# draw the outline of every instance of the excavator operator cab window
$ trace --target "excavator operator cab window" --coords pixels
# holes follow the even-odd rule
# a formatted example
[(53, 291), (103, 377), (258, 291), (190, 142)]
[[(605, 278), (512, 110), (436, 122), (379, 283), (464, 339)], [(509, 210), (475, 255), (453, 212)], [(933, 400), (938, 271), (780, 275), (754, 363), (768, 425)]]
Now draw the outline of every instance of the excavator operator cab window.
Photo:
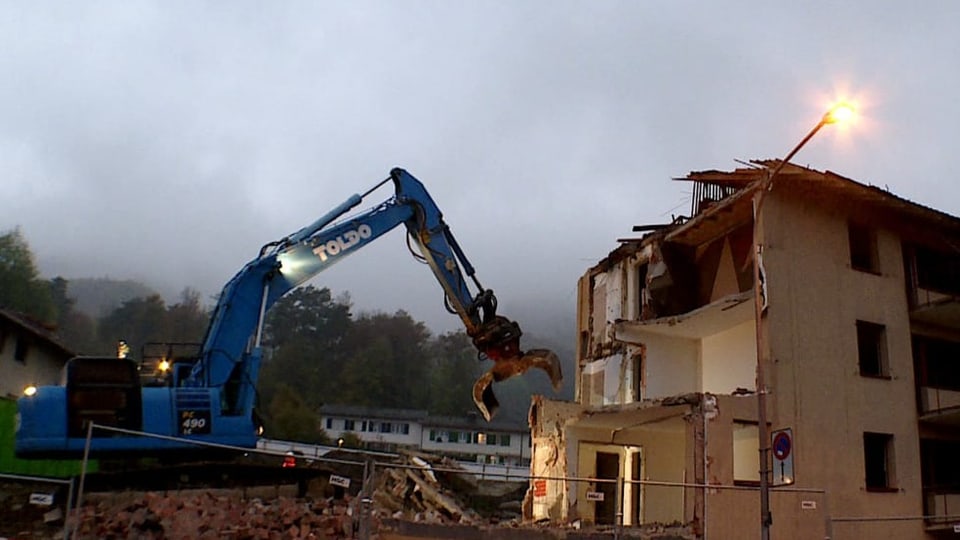
[[(141, 386), (137, 365), (131, 360), (112, 357), (75, 357), (68, 362), (64, 369), (67, 403), (67, 429), (69, 437), (82, 437), (86, 435), (86, 423), (92, 422), (98, 425), (110, 426), (140, 431), (142, 424)], [(94, 430), (92, 435), (96, 437), (105, 437), (113, 435), (110, 431)]]

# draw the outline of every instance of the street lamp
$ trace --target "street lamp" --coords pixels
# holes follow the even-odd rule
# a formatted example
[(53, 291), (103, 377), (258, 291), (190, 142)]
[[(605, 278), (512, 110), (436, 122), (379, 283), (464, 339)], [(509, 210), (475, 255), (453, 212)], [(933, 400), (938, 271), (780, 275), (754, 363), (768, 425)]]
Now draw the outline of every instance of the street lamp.
[(814, 127), (762, 180), (753, 197), (753, 270), (756, 343), (756, 389), (758, 413), (758, 432), (760, 471), (760, 502), (761, 540), (769, 540), (772, 517), (770, 510), (769, 486), (770, 466), (769, 459), (770, 445), (767, 421), (766, 398), (767, 390), (763, 357), (762, 316), (764, 305), (763, 299), (764, 285), (760, 269), (762, 257), (762, 245), (759, 239), (759, 213), (766, 194), (772, 187), (772, 183), (782, 169), (808, 141), (812, 139), (820, 129), (826, 125), (846, 121), (853, 115), (853, 107), (847, 103), (839, 103), (831, 108)]

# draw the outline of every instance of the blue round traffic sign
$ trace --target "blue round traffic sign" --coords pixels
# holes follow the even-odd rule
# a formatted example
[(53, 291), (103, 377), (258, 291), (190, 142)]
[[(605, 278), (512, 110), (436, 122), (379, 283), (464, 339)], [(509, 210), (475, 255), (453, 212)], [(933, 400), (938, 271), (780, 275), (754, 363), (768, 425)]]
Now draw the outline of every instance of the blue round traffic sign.
[(783, 431), (776, 433), (773, 440), (773, 451), (774, 457), (778, 460), (785, 460), (790, 455), (792, 444), (791, 438), (787, 432)]

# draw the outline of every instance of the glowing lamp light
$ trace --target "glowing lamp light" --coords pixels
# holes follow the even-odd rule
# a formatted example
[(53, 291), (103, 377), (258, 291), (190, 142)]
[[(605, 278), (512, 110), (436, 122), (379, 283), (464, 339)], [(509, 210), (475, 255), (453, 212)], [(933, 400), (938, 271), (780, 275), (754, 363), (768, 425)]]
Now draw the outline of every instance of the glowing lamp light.
[(855, 115), (855, 110), (851, 103), (845, 102), (839, 102), (830, 109), (824, 116), (822, 122), (826, 124), (844, 123), (850, 120)]
[(163, 358), (160, 362), (159, 361), (158, 368), (161, 372), (166, 373), (170, 368), (170, 363), (167, 359)]
[(37, 387), (32, 385), (31, 385), (24, 387), (23, 394), (25, 396), (30, 397), (34, 396), (37, 392)]

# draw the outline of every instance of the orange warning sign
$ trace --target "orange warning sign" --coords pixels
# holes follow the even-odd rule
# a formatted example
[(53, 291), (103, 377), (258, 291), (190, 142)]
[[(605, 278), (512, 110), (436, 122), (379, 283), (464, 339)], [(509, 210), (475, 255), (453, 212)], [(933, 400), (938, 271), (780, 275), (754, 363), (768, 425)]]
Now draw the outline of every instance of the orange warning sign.
[(547, 493), (547, 484), (545, 479), (538, 479), (534, 481), (533, 491), (534, 497), (546, 497)]

